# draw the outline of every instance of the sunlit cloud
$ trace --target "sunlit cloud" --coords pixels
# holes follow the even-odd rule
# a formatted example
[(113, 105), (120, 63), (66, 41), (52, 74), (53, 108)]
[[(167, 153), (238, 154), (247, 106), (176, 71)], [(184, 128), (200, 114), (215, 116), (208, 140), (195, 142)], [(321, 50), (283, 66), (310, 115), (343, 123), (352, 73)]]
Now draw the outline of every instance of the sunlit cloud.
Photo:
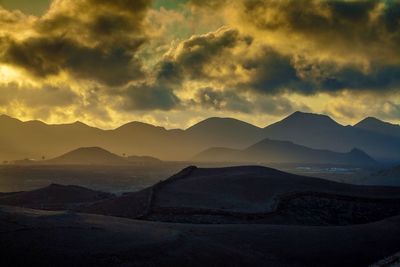
[(210, 116), (236, 117), (260, 125), (265, 125), (297, 110), (328, 113), (343, 123), (352, 123), (364, 116), (375, 116), (395, 122), (399, 121), (398, 105), (400, 85), (400, 1), (297, 1), (291, 0), (273, 1), (261, 0), (217, 1), (209, 0), (155, 1), (55, 0), (38, 16), (0, 7), (0, 81), (1, 99), (0, 112), (28, 119), (40, 119), (53, 122), (81, 120), (93, 125), (109, 128), (130, 120), (139, 120), (169, 127), (186, 127), (191, 123)]

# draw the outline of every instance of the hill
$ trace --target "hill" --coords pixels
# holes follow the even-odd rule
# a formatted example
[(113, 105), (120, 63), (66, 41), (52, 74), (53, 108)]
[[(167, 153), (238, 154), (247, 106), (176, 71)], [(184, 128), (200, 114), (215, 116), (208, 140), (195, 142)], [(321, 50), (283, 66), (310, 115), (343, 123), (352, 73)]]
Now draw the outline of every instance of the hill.
[(400, 159), (400, 138), (379, 133), (355, 127), (340, 125), (329, 117), (324, 115), (296, 112), (288, 117), (276, 123), (269, 126), (264, 129), (265, 137), (276, 140), (290, 141), (296, 144), (318, 149), (325, 149), (337, 152), (345, 153), (351, 150), (355, 147), (362, 150), (375, 159), (383, 161), (395, 161)]
[(379, 119), (371, 117), (369, 117), (365, 119), (353, 126), (360, 129), (362, 129), (367, 130), (373, 132), (384, 134), (386, 135), (395, 137), (400, 138), (400, 125), (393, 124), (379, 120)]
[(82, 147), (62, 155), (56, 158), (41, 162), (41, 164), (67, 165), (126, 165), (130, 163), (127, 159), (116, 155), (104, 149), (97, 147)]
[(297, 145), (288, 141), (279, 141), (266, 139), (243, 150), (235, 150), (224, 148), (212, 148), (200, 153), (193, 159), (197, 161), (214, 162), (258, 163), (287, 163), (310, 164), (323, 164), (361, 166), (372, 166), (378, 163), (361, 150), (355, 149), (347, 153), (342, 153), (325, 150), (312, 149), (304, 146)]
[(77, 186), (67, 186), (55, 184), (52, 184), (47, 187), (27, 192), (23, 192), (11, 193), (0, 195), (0, 205), (20, 206), (39, 209), (58, 210), (63, 210), (70, 209), (77, 206), (94, 202), (110, 198), (114, 195)]
[(316, 225), (340, 225), (365, 223), (400, 214), (400, 192), (400, 188), (372, 187), (343, 184), (320, 179), (295, 175), (264, 167), (245, 166), (239, 167), (208, 169), (201, 169), (194, 167), (187, 168), (163, 182), (141, 191), (99, 202), (84, 208), (80, 211), (91, 213), (159, 221), (202, 223), (266, 223)]

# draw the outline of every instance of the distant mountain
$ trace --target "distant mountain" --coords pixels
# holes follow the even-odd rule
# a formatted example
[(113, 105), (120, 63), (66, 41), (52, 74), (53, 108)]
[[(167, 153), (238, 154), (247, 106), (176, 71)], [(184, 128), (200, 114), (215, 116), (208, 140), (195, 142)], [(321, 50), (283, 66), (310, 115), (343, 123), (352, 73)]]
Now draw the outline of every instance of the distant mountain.
[(80, 122), (70, 123), (72, 124), (49, 125), (39, 121), (29, 121), (25, 122), (3, 115), (0, 118), (0, 159), (9, 161), (22, 158), (39, 159), (43, 157), (50, 158), (77, 147), (92, 146), (96, 146), (103, 138), (105, 131), (96, 128), (90, 127)]
[(295, 113), (280, 121), (265, 128), (264, 129), (265, 136), (271, 139), (289, 141), (301, 145), (317, 149), (325, 149), (344, 153), (356, 147), (364, 151), (369, 155), (376, 159), (393, 161), (400, 160), (400, 138), (379, 133), (351, 126), (344, 126), (336, 122), (329, 117), (324, 115), (296, 112)]
[(185, 133), (188, 139), (198, 143), (203, 147), (221, 146), (241, 149), (263, 139), (264, 134), (261, 128), (242, 121), (230, 118), (218, 118), (214, 117), (205, 120), (187, 129)]
[(114, 197), (112, 194), (92, 190), (77, 186), (67, 186), (55, 184), (52, 184), (47, 187), (27, 192), (23, 192), (11, 193), (0, 195), (0, 205), (21, 206), (40, 209), (63, 210), (72, 208), (85, 203), (90, 203)]
[(116, 155), (108, 151), (98, 147), (87, 147), (74, 150), (56, 158), (42, 162), (42, 164), (67, 165), (128, 165), (129, 161), (122, 157)]
[(113, 130), (103, 130), (88, 126), (80, 122), (57, 125), (49, 125), (39, 121), (31, 121), (25, 122), (6, 116), (0, 116), (0, 161), (12, 161), (18, 159), (33, 159), (37, 160), (53, 158), (61, 154), (79, 147), (101, 147), (120, 155), (147, 155), (164, 160), (187, 160), (201, 151), (214, 147), (223, 147), (242, 150), (266, 138), (275, 140), (290, 141), (296, 144), (316, 149), (322, 149), (345, 153), (356, 147), (364, 151), (375, 159), (393, 161), (400, 161), (400, 138), (395, 136), (351, 126), (342, 126), (327, 116), (315, 114), (296, 112), (283, 120), (265, 128), (261, 128), (235, 119), (227, 118), (211, 118), (200, 122), (185, 130), (175, 129), (170, 130), (148, 124), (137, 122), (131, 122)]
[(235, 150), (224, 148), (211, 148), (197, 155), (193, 160), (211, 162), (228, 162), (251, 163), (290, 163), (313, 164), (334, 164), (341, 165), (364, 166), (368, 166), (375, 165), (377, 162), (361, 150), (355, 149), (347, 153), (342, 153), (325, 150), (312, 149), (304, 146), (298, 145), (288, 141), (279, 141), (266, 139), (243, 150)]
[(243, 148), (262, 139), (263, 132), (261, 128), (233, 119), (212, 118), (201, 122), (186, 130), (174, 129), (170, 130), (144, 123), (136, 122), (131, 122), (112, 130), (103, 130), (91, 127), (79, 122), (59, 125), (50, 125), (37, 121), (24, 122), (7, 116), (0, 116), (0, 161), (6, 160), (11, 161), (16, 159), (27, 158), (32, 159), (51, 158), (78, 147), (100, 147), (115, 152), (120, 155), (148, 155), (165, 160), (186, 160), (200, 151), (216, 145), (231, 147)]
[(400, 125), (393, 124), (379, 120), (379, 119), (371, 117), (369, 117), (365, 119), (353, 126), (360, 129), (368, 130), (370, 131), (400, 138)]

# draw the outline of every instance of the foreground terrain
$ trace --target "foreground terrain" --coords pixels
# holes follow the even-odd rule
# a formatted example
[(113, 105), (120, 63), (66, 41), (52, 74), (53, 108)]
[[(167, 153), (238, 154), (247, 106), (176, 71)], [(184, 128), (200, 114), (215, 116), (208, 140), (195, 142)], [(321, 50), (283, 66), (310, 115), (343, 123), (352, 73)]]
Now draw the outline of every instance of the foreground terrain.
[(104, 216), (82, 214), (67, 212), (48, 212), (16, 208), (0, 207), (0, 249), (5, 257), (1, 257), (0, 262), (2, 266), (163, 266), (366, 266), (395, 253), (399, 250), (400, 236), (400, 218), (396, 217), (369, 224), (340, 227), (308, 227), (273, 225), (204, 225), (155, 223)]
[(367, 266), (398, 253), (400, 249), (400, 187), (357, 186), (291, 174), (264, 167), (245, 166), (225, 168), (206, 168), (188, 167), (167, 179), (145, 189), (121, 195), (117, 195), (91, 190), (76, 186), (66, 186), (54, 184), (44, 188), (31, 191), (0, 194), (0, 250), (7, 256), (0, 259), (1, 266), (167, 266)]

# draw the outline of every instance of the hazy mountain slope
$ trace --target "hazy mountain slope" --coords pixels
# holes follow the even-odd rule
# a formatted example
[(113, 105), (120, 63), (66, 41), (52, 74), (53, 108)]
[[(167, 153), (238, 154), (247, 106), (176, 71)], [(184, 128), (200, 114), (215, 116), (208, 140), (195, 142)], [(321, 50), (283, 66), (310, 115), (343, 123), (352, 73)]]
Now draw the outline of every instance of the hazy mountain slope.
[(346, 152), (351, 150), (356, 147), (362, 150), (375, 159), (384, 160), (400, 160), (400, 138), (393, 137), (350, 126), (343, 126), (337, 123), (327, 116), (315, 114), (296, 112), (283, 120), (269, 126), (264, 129), (265, 134), (267, 138), (278, 140), (284, 140), (293, 142), (300, 145), (318, 149), (326, 149), (338, 152)]
[(27, 158), (32, 158), (39, 159), (43, 157), (50, 158), (64, 153), (77, 147), (88, 146), (95, 146), (100, 143), (103, 137), (104, 131), (96, 128), (90, 127), (82, 123), (78, 122), (72, 124), (48, 125), (38, 121), (33, 121), (23, 122), (3, 115), (0, 118), (0, 157), (4, 160), (13, 160)]
[(187, 129), (185, 132), (189, 139), (199, 144), (203, 147), (210, 147), (219, 146), (242, 149), (260, 140), (262, 140), (264, 135), (262, 129), (239, 120), (228, 118), (209, 118)]
[(138, 221), (113, 217), (61, 212), (48, 212), (6, 207), (0, 207), (0, 249), (6, 257), (1, 257), (0, 262), (2, 266), (156, 266), (274, 266), (279, 267), (298, 266), (346, 266), (363, 267), (398, 252), (400, 240), (400, 219), (397, 217), (375, 223), (353, 226), (337, 227), (302, 227), (271, 225), (201, 225), (169, 224)]
[(50, 125), (37, 121), (24, 122), (5, 116), (0, 116), (0, 160), (18, 160), (28, 158), (36, 159), (51, 158), (78, 147), (101, 147), (120, 155), (147, 155), (159, 158), (163, 160), (187, 160), (200, 151), (213, 147), (224, 147), (236, 149), (243, 149), (266, 138), (291, 141), (297, 144), (313, 148), (330, 150), (338, 152), (346, 152), (356, 147), (375, 158), (394, 161), (400, 159), (400, 138), (370, 131), (350, 126), (342, 126), (326, 116), (297, 112), (285, 119), (263, 129), (247, 123), (233, 119), (225, 118), (211, 118), (203, 121), (185, 130), (169, 130), (144, 123), (132, 122), (113, 130), (103, 130), (91, 127), (79, 122), (61, 125)]
[(182, 140), (183, 130), (168, 130), (162, 127), (159, 127), (148, 124), (137, 122), (131, 122), (120, 127), (114, 130), (111, 130), (106, 133), (107, 138), (103, 147), (111, 151), (114, 151), (119, 154), (134, 155), (147, 155), (163, 159), (178, 159), (183, 157), (188, 152), (185, 150), (190, 149), (185, 146), (181, 146), (179, 150), (175, 149), (175, 153), (171, 154), (171, 150), (175, 148), (179, 146), (179, 140)]
[(390, 136), (394, 136), (395, 137), (400, 138), (400, 125), (393, 124), (386, 122), (380, 120), (372, 117), (369, 117), (354, 125), (355, 129), (356, 128), (367, 130), (383, 134)]
[(243, 150), (234, 150), (223, 148), (213, 148), (202, 152), (193, 158), (195, 159), (193, 160), (211, 162), (213, 161), (218, 162), (267, 163), (299, 163), (322, 164), (352, 165), (355, 166), (369, 166), (377, 164), (374, 160), (362, 151), (355, 149), (347, 153), (340, 153), (327, 150), (321, 150), (313, 149), (303, 146), (297, 145), (288, 141), (279, 141), (266, 139)]
[(125, 165), (130, 164), (128, 160), (122, 157), (116, 155), (108, 151), (98, 147), (82, 147), (62, 155), (56, 158), (39, 163), (44, 164), (67, 165)]
[(104, 130), (93, 128), (81, 123), (58, 125), (48, 125), (38, 121), (24, 122), (3, 115), (0, 119), (0, 159), (9, 161), (27, 158), (39, 159), (43, 156), (51, 158), (78, 147), (101, 147), (121, 155), (148, 155), (166, 160), (186, 160), (200, 151), (216, 145), (238, 147), (243, 148), (262, 139), (262, 129), (249, 124), (232, 119), (223, 119), (215, 118), (201, 122), (185, 131), (176, 129), (171, 130), (139, 122), (131, 122), (113, 130)]

